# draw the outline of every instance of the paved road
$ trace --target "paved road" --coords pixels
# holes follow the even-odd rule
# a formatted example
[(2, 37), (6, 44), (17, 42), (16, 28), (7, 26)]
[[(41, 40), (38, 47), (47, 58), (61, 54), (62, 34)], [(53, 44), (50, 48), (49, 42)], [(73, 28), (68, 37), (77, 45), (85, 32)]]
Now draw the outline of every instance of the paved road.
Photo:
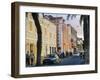
[(72, 57), (63, 58), (59, 64), (62, 65), (75, 65), (80, 64), (84, 64), (86, 62), (79, 56), (70, 56)]
[[(48, 66), (62, 65), (74, 65), (85, 64), (85, 61), (79, 56), (69, 56), (71, 57), (62, 58), (60, 63), (58, 64), (54, 64)], [(30, 65), (32, 66), (26, 66), (29, 67), (35, 67), (35, 65)], [(44, 66), (43, 64), (42, 66)], [(47, 66), (46, 64), (45, 66)]]

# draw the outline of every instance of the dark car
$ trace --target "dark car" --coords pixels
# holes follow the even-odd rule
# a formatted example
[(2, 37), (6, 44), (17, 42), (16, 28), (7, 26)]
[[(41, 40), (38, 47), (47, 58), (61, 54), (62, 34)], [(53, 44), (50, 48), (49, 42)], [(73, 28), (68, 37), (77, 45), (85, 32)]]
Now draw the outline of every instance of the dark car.
[(57, 64), (61, 61), (60, 60), (57, 54), (49, 54), (45, 59), (44, 57), (43, 63), (44, 65), (48, 65)]

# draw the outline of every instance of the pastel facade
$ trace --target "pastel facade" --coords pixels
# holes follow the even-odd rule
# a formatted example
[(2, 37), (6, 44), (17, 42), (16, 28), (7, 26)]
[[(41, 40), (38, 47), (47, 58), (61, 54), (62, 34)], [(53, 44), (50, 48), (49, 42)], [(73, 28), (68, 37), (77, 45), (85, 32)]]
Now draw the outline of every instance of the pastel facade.
[(56, 25), (57, 29), (57, 48), (58, 48), (62, 49), (59, 51), (63, 52), (67, 53), (65, 52), (69, 52), (73, 53), (75, 48), (76, 48), (77, 42), (77, 33), (75, 29), (70, 25), (72, 24), (68, 24), (64, 22), (66, 21), (62, 18), (64, 17), (54, 17), (50, 15), (45, 15), (45, 17)]
[(37, 53), (36, 55), (37, 51), (37, 30), (33, 19), (31, 13), (26, 13), (26, 22), (25, 26), (26, 24), (25, 31), (25, 49), (26, 47), (25, 51), (27, 54), (27, 50), (30, 54), (31, 50), (33, 50), (33, 53), (35, 57), (34, 61), (34, 65), (36, 63), (36, 59)]
[[(42, 14), (39, 14), (39, 21), (41, 26), (42, 34), (42, 49), (41, 56), (43, 60), (43, 57), (47, 56), (46, 55), (54, 53), (56, 50), (57, 43), (56, 45), (57, 42), (55, 41), (57, 40), (56, 33), (56, 25), (43, 17)], [(27, 13), (26, 20), (26, 30), (25, 34), (26, 32), (25, 36), (26, 34), (25, 39), (25, 45), (26, 49), (25, 50), (26, 52), (29, 51), (29, 54), (32, 49), (33, 51), (34, 56), (35, 54), (35, 59), (34, 64), (36, 64), (37, 56), (38, 56), (37, 53), (37, 35), (38, 37), (37, 33), (37, 29), (35, 25), (34, 21), (32, 17), (32, 13)], [(42, 60), (41, 61), (42, 63)]]
[(67, 50), (73, 53), (75, 48), (77, 47), (77, 33), (75, 29), (69, 24), (67, 24), (68, 35), (66, 36), (69, 38), (68, 41), (69, 46), (68, 44), (69, 50)]

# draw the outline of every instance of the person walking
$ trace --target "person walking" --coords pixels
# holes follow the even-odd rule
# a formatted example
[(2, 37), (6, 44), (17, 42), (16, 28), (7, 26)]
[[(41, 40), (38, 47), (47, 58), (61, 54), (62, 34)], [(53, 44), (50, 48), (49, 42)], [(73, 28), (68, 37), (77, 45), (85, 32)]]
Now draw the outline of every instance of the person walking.
[(29, 66), (30, 64), (30, 55), (28, 50), (26, 53), (26, 66)]
[(33, 50), (31, 50), (30, 55), (30, 65), (33, 66), (34, 64), (34, 55)]

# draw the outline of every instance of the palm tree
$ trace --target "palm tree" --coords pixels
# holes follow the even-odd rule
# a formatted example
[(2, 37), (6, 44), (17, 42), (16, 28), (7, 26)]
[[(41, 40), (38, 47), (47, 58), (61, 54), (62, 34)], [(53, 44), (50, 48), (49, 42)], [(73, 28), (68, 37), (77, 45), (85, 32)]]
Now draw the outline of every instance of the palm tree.
[(74, 17), (75, 19), (77, 15), (75, 14), (67, 14), (67, 18), (65, 19), (69, 20), (71, 17), (71, 21)]
[(41, 55), (42, 43), (42, 34), (41, 27), (38, 17), (39, 17), (38, 13), (32, 13), (32, 16), (36, 26), (37, 30), (38, 39), (37, 42), (37, 58), (36, 65), (39, 66), (41, 65)]
[(89, 15), (81, 15), (80, 19), (80, 23), (81, 25), (83, 21), (83, 27), (84, 37), (83, 48), (85, 52), (86, 57), (85, 55), (86, 59), (86, 63), (89, 63), (89, 47), (90, 43), (89, 45), (90, 37), (89, 35), (90, 31), (90, 27), (89, 20), (90, 22), (89, 17)]
[(81, 25), (83, 21), (83, 26), (84, 38), (84, 46), (83, 47), (85, 51), (86, 47), (88, 50), (89, 46), (89, 36), (90, 38), (89, 34), (90, 30), (89, 32), (89, 15), (81, 15), (80, 19), (80, 23)]

